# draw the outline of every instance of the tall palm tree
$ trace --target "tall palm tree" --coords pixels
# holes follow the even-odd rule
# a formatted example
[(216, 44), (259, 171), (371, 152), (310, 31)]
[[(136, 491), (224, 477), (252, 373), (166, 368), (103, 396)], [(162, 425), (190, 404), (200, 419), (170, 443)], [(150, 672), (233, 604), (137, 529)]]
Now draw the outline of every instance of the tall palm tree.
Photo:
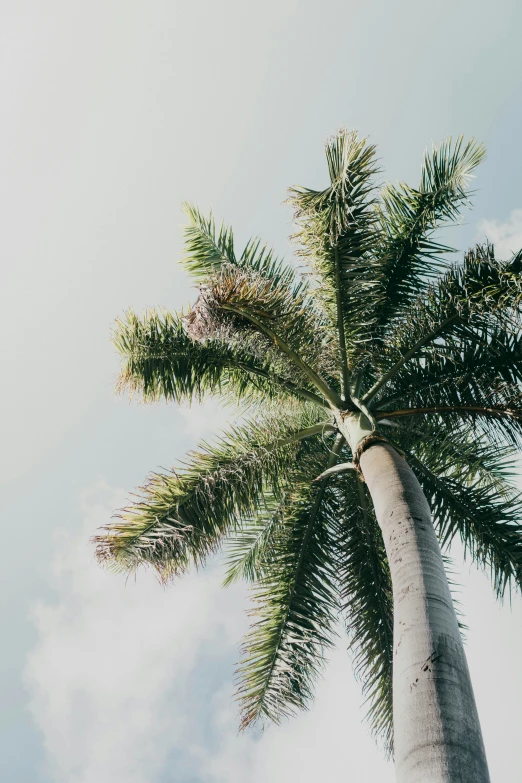
[(199, 283), (199, 297), (188, 313), (148, 311), (141, 317), (131, 312), (118, 321), (113, 340), (123, 358), (120, 387), (139, 393), (145, 400), (197, 401), (209, 392), (241, 402), (248, 410), (218, 441), (189, 454), (179, 469), (150, 476), (138, 497), (96, 537), (98, 559), (120, 570), (151, 564), (167, 581), (226, 546), (228, 556), (227, 584), (242, 577), (253, 583), (253, 626), (244, 641), (238, 690), (244, 727), (259, 721), (277, 721), (309, 703), (317, 674), (334, 639), (338, 614), (344, 615), (356, 671), (368, 701), (371, 725), (393, 751), (400, 783), (483, 782), (489, 780), (479, 722), (459, 628), (441, 553), (456, 538), (463, 542), (465, 554), (489, 572), (498, 597), (522, 586), (521, 500), (511, 483), (513, 456), (522, 439), (521, 251), (505, 262), (496, 259), (492, 245), (476, 246), (454, 265), (447, 260), (450, 248), (433, 239), (438, 226), (455, 222), (469, 198), (469, 177), (485, 153), (478, 143), (450, 140), (426, 154), (419, 187), (378, 185), (375, 148), (352, 132), (341, 131), (325, 145), (330, 183), (323, 191), (297, 188), (290, 191), (297, 227), (298, 256), (307, 264), (302, 275), (255, 239), (238, 255), (231, 230), (189, 206), (185, 266)]

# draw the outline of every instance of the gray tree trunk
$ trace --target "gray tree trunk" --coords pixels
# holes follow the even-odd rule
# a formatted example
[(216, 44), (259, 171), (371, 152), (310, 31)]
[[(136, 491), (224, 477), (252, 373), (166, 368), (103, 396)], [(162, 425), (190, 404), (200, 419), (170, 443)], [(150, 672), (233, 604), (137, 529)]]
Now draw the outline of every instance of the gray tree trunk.
[(377, 442), (361, 454), (360, 465), (375, 507), (377, 519), (382, 531), (392, 576), (394, 611), (393, 703), (396, 776), (398, 783), (490, 783), (480, 726), (468, 668), (437, 538), (432, 524), (430, 510), (420, 485), (406, 461), (390, 445)]

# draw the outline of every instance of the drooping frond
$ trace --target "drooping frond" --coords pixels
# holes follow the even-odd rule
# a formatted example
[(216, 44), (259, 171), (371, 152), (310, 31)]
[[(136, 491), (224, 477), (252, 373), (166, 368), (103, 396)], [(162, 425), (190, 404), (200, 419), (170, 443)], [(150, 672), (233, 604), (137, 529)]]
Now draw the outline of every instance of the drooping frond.
[(394, 440), (407, 450), (409, 464), (417, 475), (428, 500), (442, 543), (446, 544), (458, 536), (473, 560), (490, 573), (495, 590), (500, 597), (513, 588), (522, 589), (522, 497), (512, 483), (515, 472), (514, 451), (507, 446), (502, 447), (477, 434), (472, 427), (455, 424), (451, 430), (444, 431), (436, 422), (426, 425), (423, 421), (421, 430), (413, 428), (394, 432)]
[(375, 156), (375, 147), (357, 136), (356, 132), (343, 130), (326, 143), (326, 154), (331, 185), (321, 191), (304, 188), (291, 188), (289, 201), (294, 207), (298, 231), (295, 236), (300, 246), (299, 252), (310, 264), (318, 279), (316, 294), (327, 306), (340, 331), (340, 339), (345, 361), (358, 342), (365, 338), (371, 325), (372, 308), (378, 283), (372, 259), (375, 242), (375, 177), (378, 171)]
[(120, 391), (138, 392), (144, 401), (171, 400), (178, 402), (200, 400), (208, 393), (226, 394), (243, 401), (246, 397), (269, 398), (276, 396), (293, 396), (322, 404), (321, 398), (315, 396), (309, 384), (299, 387), (283, 366), (279, 366), (280, 374), (275, 369), (269, 355), (255, 355), (239, 344), (231, 345), (222, 340), (194, 341), (187, 335), (181, 315), (149, 310), (140, 317), (131, 311), (117, 321), (113, 334), (113, 341), (123, 360), (118, 384)]
[[(300, 465), (278, 510), (279, 518), (266, 551), (267, 567), (261, 568), (254, 592), (254, 622), (244, 641), (242, 659), (240, 663), (238, 696), (242, 715), (242, 728), (257, 723), (276, 722), (306, 707), (313, 694), (313, 684), (324, 662), (324, 652), (331, 645), (338, 606), (332, 524), (338, 513), (337, 500), (326, 479), (319, 485), (310, 485), (310, 477), (302, 476)], [(324, 465), (327, 454), (324, 448), (317, 451), (317, 459), (308, 462), (310, 475)]]
[(381, 240), (377, 245), (377, 250), (383, 290), (378, 313), (379, 323), (385, 324), (398, 313), (404, 313), (414, 300), (418, 297), (420, 288), (445, 265), (444, 257), (451, 249), (432, 240), (433, 231), (442, 224), (457, 221), (462, 206), (469, 200), (468, 184), (473, 171), (485, 156), (484, 147), (472, 139), (465, 144), (463, 137), (459, 137), (454, 144), (450, 138), (426, 154), (418, 190), (402, 183), (397, 186), (387, 185), (381, 192), (382, 203), (378, 209)]
[(283, 418), (267, 414), (232, 428), (213, 445), (203, 443), (198, 451), (190, 453), (178, 470), (151, 475), (134, 503), (122, 511), (95, 539), (99, 560), (119, 569), (132, 571), (141, 564), (151, 564), (164, 579), (183, 572), (193, 563), (200, 564), (221, 546), (223, 536), (241, 524), (241, 520), (255, 514), (266, 489), (280, 497), (290, 469), (307, 451), (307, 438), (319, 438), (329, 423), (319, 421), (314, 410), (305, 409), (287, 413)]
[(346, 626), (350, 641), (350, 649), (354, 658), (355, 672), (363, 687), (363, 691), (369, 705), (368, 718), (373, 731), (383, 742), (387, 751), (391, 752), (393, 743), (392, 712), (393, 613), (391, 579), (382, 537), (366, 487), (356, 475), (348, 475), (342, 483), (340, 493), (342, 498), (338, 525), (339, 579), (343, 608), (346, 615)]

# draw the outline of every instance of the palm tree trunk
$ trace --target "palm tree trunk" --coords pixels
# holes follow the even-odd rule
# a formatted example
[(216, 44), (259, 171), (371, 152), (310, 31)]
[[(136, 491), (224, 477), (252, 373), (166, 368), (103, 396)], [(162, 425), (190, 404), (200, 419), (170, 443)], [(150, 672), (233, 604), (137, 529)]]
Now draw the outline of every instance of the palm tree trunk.
[(375, 507), (377, 519), (383, 534), (393, 584), (394, 620), (393, 695), (395, 762), (398, 783), (489, 783), (489, 776), (479, 721), (466, 659), (438, 542), (432, 523), (429, 506), (418, 481), (405, 460), (387, 443), (376, 443), (361, 454), (360, 465)]

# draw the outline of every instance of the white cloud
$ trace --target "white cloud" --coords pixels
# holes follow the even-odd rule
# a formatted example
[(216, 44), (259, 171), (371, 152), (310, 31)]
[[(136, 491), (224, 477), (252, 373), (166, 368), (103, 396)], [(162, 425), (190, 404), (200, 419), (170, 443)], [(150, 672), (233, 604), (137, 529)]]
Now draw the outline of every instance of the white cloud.
[(501, 259), (508, 259), (512, 253), (517, 252), (522, 248), (522, 209), (514, 209), (510, 214), (507, 220), (503, 222), (495, 220), (482, 220), (478, 226), (478, 237), (481, 242), (485, 237), (495, 245), (496, 256)]
[(122, 494), (101, 485), (86, 502), (84, 529), (79, 536), (58, 536), (52, 579), (59, 595), (55, 603), (38, 603), (33, 613), (39, 640), (27, 659), (26, 678), (33, 716), (43, 735), (52, 780), (58, 783), (150, 783), (162, 770), (168, 753), (190, 733), (193, 715), (184, 701), (184, 682), (198, 664), (202, 649), (210, 647), (214, 656), (235, 647), (242, 633), (243, 611), (230, 611), (230, 603), (237, 603), (237, 593), (218, 590), (219, 576), (209, 571), (189, 576), (170, 589), (164, 589), (151, 574), (140, 574), (136, 581), (102, 571), (94, 561), (87, 537), (122, 503)]

